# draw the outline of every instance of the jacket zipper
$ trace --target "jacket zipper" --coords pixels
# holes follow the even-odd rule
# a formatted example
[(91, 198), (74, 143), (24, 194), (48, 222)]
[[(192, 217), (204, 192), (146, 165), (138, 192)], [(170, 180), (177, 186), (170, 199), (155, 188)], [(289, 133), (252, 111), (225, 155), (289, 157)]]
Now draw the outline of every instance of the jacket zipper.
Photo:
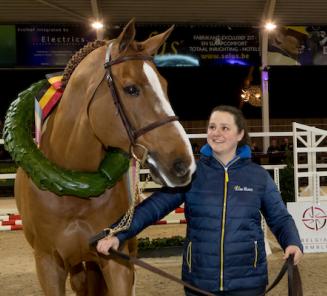
[(228, 164), (228, 166), (225, 166), (218, 160), (223, 166), (225, 171), (224, 190), (223, 208), (222, 217), (221, 242), (220, 240), (220, 291), (223, 291), (224, 289), (223, 281), (224, 277), (224, 247), (225, 227), (226, 220), (227, 200), (228, 183), (229, 181), (228, 168), (234, 163), (238, 160), (240, 159), (240, 157), (236, 157), (233, 161)]
[(225, 174), (224, 193), (223, 207), (222, 220), (221, 240), (220, 243), (220, 283), (220, 291), (223, 291), (223, 277), (224, 269), (223, 271), (224, 263), (224, 259), (223, 261), (224, 253), (224, 246), (225, 226), (226, 218), (227, 198), (227, 187), (229, 179), (228, 174), (228, 169), (229, 168), (225, 167)]
[(186, 259), (189, 271), (190, 274), (192, 270), (192, 242), (190, 241), (187, 247), (187, 252)]
[(258, 253), (258, 245), (257, 241), (254, 241), (255, 255), (253, 267), (254, 266), (255, 269), (257, 267)]

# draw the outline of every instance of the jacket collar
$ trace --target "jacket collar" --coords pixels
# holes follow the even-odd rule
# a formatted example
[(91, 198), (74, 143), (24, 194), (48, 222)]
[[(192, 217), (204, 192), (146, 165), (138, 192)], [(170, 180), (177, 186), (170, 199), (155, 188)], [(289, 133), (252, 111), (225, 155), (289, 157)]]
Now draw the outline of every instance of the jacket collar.
[[(236, 152), (236, 156), (229, 162), (231, 163), (232, 161), (233, 163), (236, 158), (241, 159), (247, 159), (251, 158), (251, 150), (249, 146), (248, 145), (244, 145), (240, 147), (239, 147)], [(201, 148), (200, 153), (203, 155), (209, 157), (214, 157), (213, 154), (212, 148), (208, 145), (210, 144), (206, 144)]]

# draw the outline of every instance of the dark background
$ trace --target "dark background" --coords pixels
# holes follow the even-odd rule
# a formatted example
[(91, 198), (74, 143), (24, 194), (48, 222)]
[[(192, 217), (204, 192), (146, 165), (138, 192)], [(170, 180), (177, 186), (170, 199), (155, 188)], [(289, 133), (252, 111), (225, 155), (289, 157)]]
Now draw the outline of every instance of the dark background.
[[(181, 120), (206, 120), (211, 109), (215, 106), (221, 104), (239, 106), (240, 94), (244, 81), (248, 74), (250, 68), (239, 66), (215, 66), (213, 67), (159, 68), (160, 73), (167, 79), (169, 95), (173, 108)], [(274, 66), (269, 69), (269, 90), (270, 118), (321, 118), (327, 115), (325, 104), (326, 99), (325, 86), (327, 87), (327, 66)], [(18, 93), (26, 88), (32, 83), (44, 78), (45, 74), (63, 70), (60, 68), (54, 69), (30, 69), (26, 70), (12, 69), (0, 69), (1, 88), (0, 97), (0, 118), (3, 119), (10, 102), (16, 98)], [(244, 104), (243, 111), (247, 118), (261, 118), (261, 108)], [(260, 84), (260, 75), (258, 68), (254, 71), (252, 84)]]

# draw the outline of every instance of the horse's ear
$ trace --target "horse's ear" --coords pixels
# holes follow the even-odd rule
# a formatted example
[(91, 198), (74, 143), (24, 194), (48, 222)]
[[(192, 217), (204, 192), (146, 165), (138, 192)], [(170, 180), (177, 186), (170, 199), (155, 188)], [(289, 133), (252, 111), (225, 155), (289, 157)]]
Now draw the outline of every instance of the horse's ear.
[(123, 30), (117, 39), (118, 45), (119, 43), (118, 49), (119, 47), (119, 53), (126, 51), (129, 46), (134, 39), (135, 37), (135, 20), (134, 18), (129, 21), (129, 22), (124, 28)]
[(147, 53), (147, 54), (152, 55), (156, 53), (157, 51), (166, 40), (169, 36), (174, 28), (174, 25), (172, 25), (169, 29), (162, 33), (154, 36), (140, 43), (138, 47)]

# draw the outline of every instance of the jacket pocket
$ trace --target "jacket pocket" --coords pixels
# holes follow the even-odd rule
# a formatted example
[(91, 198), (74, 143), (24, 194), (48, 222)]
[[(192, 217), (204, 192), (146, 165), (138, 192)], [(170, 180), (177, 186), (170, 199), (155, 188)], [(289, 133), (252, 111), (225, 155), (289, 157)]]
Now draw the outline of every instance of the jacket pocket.
[(256, 241), (254, 241), (254, 258), (253, 267), (255, 268), (257, 267), (258, 255), (258, 242)]
[(186, 257), (186, 261), (188, 268), (189, 273), (192, 272), (192, 241), (189, 241), (187, 248)]

